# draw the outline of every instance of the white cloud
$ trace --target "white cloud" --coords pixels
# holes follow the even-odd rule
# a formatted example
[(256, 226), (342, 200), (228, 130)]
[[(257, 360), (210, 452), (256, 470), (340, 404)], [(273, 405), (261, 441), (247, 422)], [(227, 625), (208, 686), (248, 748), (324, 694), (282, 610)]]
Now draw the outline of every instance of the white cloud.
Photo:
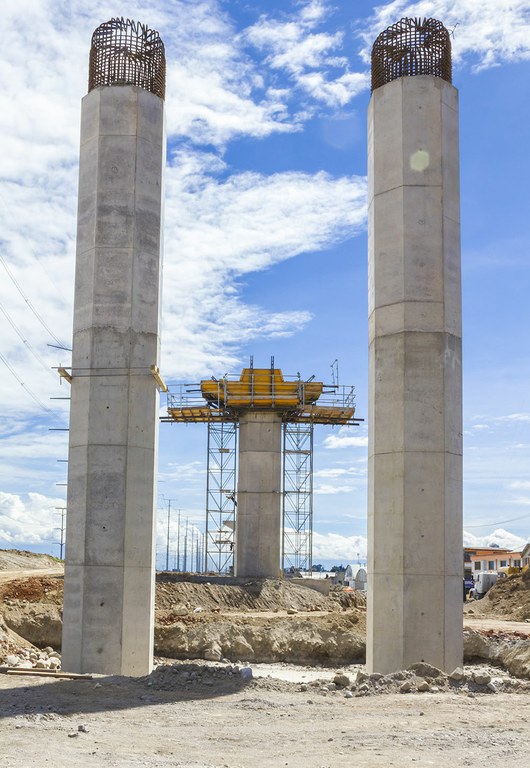
[(497, 546), (504, 549), (517, 550), (525, 546), (526, 540), (503, 529), (500, 528), (493, 531), (493, 533), (482, 536), (477, 536), (468, 532), (464, 529), (463, 539), (465, 547), (488, 547)]
[(359, 93), (368, 87), (369, 81), (367, 73), (351, 73), (348, 69), (348, 60), (343, 56), (337, 55), (343, 45), (344, 34), (340, 31), (332, 33), (314, 31), (333, 10), (321, 2), (310, 2), (286, 20), (279, 20), (266, 14), (262, 15), (257, 23), (247, 29), (242, 35), (243, 39), (259, 50), (267, 52), (266, 62), (272, 69), (286, 72), (293, 83), (313, 98), (329, 106), (343, 106)]
[[(364, 181), (360, 179), (335, 179), (322, 174), (232, 175), (221, 159), (221, 150), (233, 137), (258, 137), (300, 129), (300, 115), (290, 117), (287, 105), (293, 90), (263, 84), (266, 67), (249, 58), (231, 20), (216, 0), (174, 2), (169, 6), (154, 4), (147, 9), (141, 0), (115, 4), (77, 0), (64, 2), (40, 3), (28, 13), (27, 3), (10, 4), (2, 10), (3, 32), (10, 42), (1, 55), (4, 87), (0, 96), (0, 129), (2, 136), (0, 203), (3, 213), (1, 252), (13, 280), (0, 263), (0, 303), (28, 343), (51, 370), (47, 377), (4, 315), (0, 316), (1, 351), (13, 370), (0, 378), (0, 399), (4, 414), (26, 412), (49, 417), (44, 408), (54, 409), (58, 426), (67, 418), (67, 402), (49, 400), (49, 396), (69, 396), (68, 388), (52, 377), (51, 366), (69, 365), (69, 355), (46, 345), (56, 341), (29, 309), (31, 304), (62, 343), (70, 345), (76, 217), (76, 198), (80, 97), (85, 93), (90, 36), (98, 24), (116, 14), (141, 19), (160, 31), (166, 46), (168, 81), (166, 106), (168, 134), (172, 142), (188, 140), (188, 148), (206, 141), (218, 149), (210, 154), (189, 148), (174, 155), (167, 173), (165, 298), (164, 313), (166, 376), (180, 376), (229, 369), (238, 362), (238, 348), (256, 338), (281, 338), (300, 330), (311, 320), (306, 311), (270, 311), (244, 303), (237, 278), (309, 250), (322, 250), (364, 227)], [(303, 24), (315, 24), (325, 13), (325, 5), (314, 1), (301, 8)]]
[(159, 30), (165, 42), (167, 57), (171, 64), (168, 68), (166, 102), (169, 134), (177, 136), (186, 136), (196, 144), (210, 143), (221, 147), (236, 136), (263, 137), (276, 132), (290, 132), (298, 129), (297, 120), (290, 116), (287, 101), (288, 93), (265, 89), (262, 75), (241, 48), (234, 26), (227, 15), (223, 14), (217, 2), (189, 3), (178, 3)]
[(364, 436), (352, 436), (330, 435), (324, 439), (324, 446), (329, 449), (335, 449), (351, 447), (366, 447), (368, 444), (368, 437)]
[(347, 468), (341, 468), (337, 467), (322, 469), (314, 472), (313, 476), (317, 478), (335, 478), (364, 475), (364, 471), (354, 466)]
[[(266, 308), (244, 302), (244, 276), (310, 251), (322, 251), (365, 228), (365, 179), (285, 172), (278, 174), (233, 173), (223, 159), (224, 149), (235, 138), (259, 139), (274, 134), (301, 130), (311, 99), (321, 102), (320, 88), (329, 88), (328, 100), (342, 101), (359, 85), (340, 63), (332, 79), (326, 74), (315, 85), (302, 110), (293, 105), (293, 83), (276, 81), (277, 70), (248, 56), (247, 42), (216, 0), (175, 0), (172, 4), (90, 0), (22, 2), (2, 7), (3, 32), (9, 43), (0, 55), (4, 78), (0, 101), (0, 128), (3, 144), (0, 160), (1, 254), (0, 279), (0, 352), (12, 368), (0, 377), (0, 402), (4, 419), (0, 424), (1, 483), (10, 512), (2, 512), (1, 534), (7, 543), (57, 541), (54, 513), (48, 509), (65, 502), (52, 498), (54, 484), (63, 480), (66, 467), (55, 460), (66, 457), (67, 432), (49, 432), (47, 427), (65, 427), (68, 417), (68, 400), (49, 400), (50, 396), (69, 398), (69, 388), (50, 368), (69, 364), (69, 353), (47, 346), (58, 341), (69, 347), (73, 297), (80, 100), (85, 93), (91, 32), (104, 20), (121, 15), (144, 21), (159, 30), (166, 46), (168, 79), (166, 105), (170, 155), (166, 178), (166, 219), (163, 322), (163, 375), (170, 379), (230, 371), (238, 363), (241, 346), (257, 339), (280, 339), (297, 332), (312, 320), (309, 312)], [(167, 481), (184, 481), (179, 490), (193, 497), (205, 471), (192, 465), (166, 468)], [(300, 12), (304, 24), (315, 24), (326, 14), (323, 2), (305, 3)], [(32, 495), (8, 494), (23, 488), (42, 491)], [(18, 508), (21, 513), (17, 523), (12, 516)]]
[[(518, 496), (508, 500), (508, 502), (507, 503), (515, 505), (529, 506), (530, 504), (530, 496)], [(530, 520), (530, 515), (529, 517), (529, 522)]]
[[(38, 547), (59, 555), (61, 515), (60, 509), (65, 507), (65, 500), (34, 493), (23, 495), (0, 492), (0, 547)], [(202, 534), (199, 526), (203, 526), (204, 510), (188, 510), (180, 515), (180, 527), (178, 511), (174, 508), (170, 520), (169, 538), (170, 542), (170, 562), (172, 567), (177, 547), (180, 547), (182, 565), (185, 538), (187, 537), (188, 559), (189, 564), (193, 553), (193, 568), (195, 563), (197, 540)], [(156, 544), (158, 555), (158, 567), (165, 567), (165, 555), (167, 547), (167, 511), (162, 502), (157, 515), (156, 536)]]
[(331, 81), (326, 80), (325, 76), (320, 72), (311, 72), (299, 76), (298, 81), (304, 88), (314, 99), (319, 100), (331, 105), (335, 104), (343, 106), (349, 102), (355, 96), (369, 87), (369, 75), (366, 73), (346, 73)]
[(510, 423), (530, 423), (530, 413), (512, 413), (514, 414), (509, 414), (503, 417), (498, 417), (497, 421), (502, 421)]
[(313, 489), (313, 493), (316, 495), (333, 495), (352, 492), (351, 491), (355, 488), (351, 485), (340, 485), (322, 484), (320, 485), (316, 484)]
[(510, 483), (509, 482), (508, 488), (518, 490), (522, 489), (526, 489), (530, 490), (530, 480), (518, 480)]
[(309, 313), (301, 311), (268, 312), (261, 307), (244, 304), (240, 296), (241, 286), (237, 279), (248, 273), (266, 269), (279, 262), (308, 251), (318, 251), (361, 230), (365, 221), (365, 180), (361, 178), (333, 178), (324, 173), (310, 175), (294, 172), (265, 176), (254, 173), (242, 173), (221, 181), (212, 173), (223, 168), (210, 157), (178, 153), (168, 171), (166, 210), (167, 230), (164, 275), (164, 338), (172, 340), (163, 349), (163, 369), (166, 377), (198, 376), (208, 372), (223, 373), (237, 364), (237, 346), (256, 338), (277, 338), (290, 335), (307, 324), (311, 319)]
[(205, 462), (195, 460), (190, 462), (177, 464), (170, 462), (167, 465), (167, 472), (159, 477), (164, 481), (176, 478), (194, 479), (199, 477), (203, 477), (206, 472)]
[(366, 47), (364, 53), (367, 62), (372, 43), (380, 32), (403, 17), (431, 17), (441, 20), (449, 30), (454, 30), (452, 41), (453, 58), (456, 62), (468, 57), (475, 62), (476, 70), (498, 65), (502, 62), (511, 62), (530, 59), (530, 4), (528, 0), (461, 0), (420, 0), (416, 3), (405, 0), (396, 0), (377, 7), (365, 35)]
[(55, 508), (64, 506), (64, 500), (59, 498), (52, 498), (36, 493), (28, 493), (26, 498), (16, 494), (5, 493), (0, 491), (0, 541), (8, 545), (49, 545), (60, 540), (60, 536), (57, 530), (61, 522), (61, 516)]
[(345, 536), (338, 534), (330, 533), (324, 534), (313, 532), (313, 562), (317, 563), (319, 560), (328, 559), (336, 560), (344, 563), (344, 564), (357, 562), (358, 558), (365, 560), (367, 556), (367, 538), (360, 536)]

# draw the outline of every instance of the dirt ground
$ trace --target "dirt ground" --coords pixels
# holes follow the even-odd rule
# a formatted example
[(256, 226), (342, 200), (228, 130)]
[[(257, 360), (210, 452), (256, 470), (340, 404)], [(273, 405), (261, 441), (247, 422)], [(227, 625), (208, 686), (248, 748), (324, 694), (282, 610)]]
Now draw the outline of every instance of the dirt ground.
[(186, 684), (172, 668), (161, 668), (147, 679), (107, 678), (74, 681), (0, 676), (0, 753), (4, 768), (92, 766), (96, 768), (144, 766), (148, 768), (237, 768), (291, 766), (295, 768), (334, 768), (347, 764), (359, 766), (434, 766), (438, 768), (484, 764), (492, 768), (527, 766), (530, 747), (530, 696), (529, 692), (487, 694), (458, 689), (446, 692), (346, 696), (343, 690), (328, 690), (319, 682), (309, 686), (266, 679), (243, 681), (239, 676), (216, 671), (220, 667), (211, 666)]
[[(110, 767), (240, 768), (278, 766), (334, 768), (348, 763), (359, 766), (469, 766), (484, 762), (491, 768), (527, 766), (530, 743), (530, 583), (518, 576), (507, 580), (481, 601), (467, 604), (464, 609), (466, 667), (451, 677), (425, 665), (383, 677), (364, 673), (365, 595), (337, 591), (328, 597), (299, 585), (273, 581), (248, 581), (233, 585), (197, 578), (187, 581), (173, 574), (160, 574), (157, 581), (156, 637), (157, 669), (146, 678), (95, 677), (79, 680), (34, 675), (35, 671), (0, 674), (0, 764), (6, 768), (52, 765)], [(46, 664), (59, 655), (63, 582), (55, 561), (33, 563), (31, 557), (0, 556), (0, 665), (17, 657), (27, 665)]]

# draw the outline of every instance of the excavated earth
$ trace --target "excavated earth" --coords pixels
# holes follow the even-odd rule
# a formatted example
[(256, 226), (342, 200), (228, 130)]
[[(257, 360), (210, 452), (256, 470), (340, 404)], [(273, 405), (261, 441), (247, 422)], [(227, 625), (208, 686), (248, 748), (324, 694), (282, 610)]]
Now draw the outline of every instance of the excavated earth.
[[(155, 622), (155, 653), (167, 658), (247, 661), (309, 663), (347, 663), (362, 662), (364, 655), (365, 613), (365, 594), (335, 590), (327, 597), (310, 588), (278, 580), (246, 580), (239, 583), (213, 583), (206, 578), (161, 573), (157, 576)], [(0, 585), (0, 615), (11, 632), (40, 648), (48, 646), (60, 651), (62, 619), (63, 577), (56, 575), (16, 579)]]
[[(282, 662), (313, 665), (346, 665), (365, 662), (366, 597), (364, 592), (344, 591), (339, 587), (332, 587), (328, 596), (309, 586), (287, 580), (225, 579), (220, 577), (170, 573), (158, 573), (156, 586), (155, 651), (160, 658), (240, 662)], [(62, 622), (63, 579), (60, 565), (52, 558), (17, 552), (0, 551), (0, 661), (19, 644), (22, 649), (28, 645), (60, 651)], [(520, 677), (530, 677), (530, 579), (528, 573), (500, 580), (483, 600), (467, 603), (464, 609), (465, 660), (491, 662)], [(25, 576), (16, 579), (16, 567)], [(50, 575), (42, 576), (42, 569), (48, 569)], [(39, 575), (31, 576), (31, 569), (38, 570)]]
[(337, 768), (345, 764), (402, 768), (413, 763), (444, 768), (485, 764), (490, 768), (527, 768), (530, 743), (530, 581), (516, 576), (498, 584), (483, 601), (466, 604), (464, 614), (466, 666), (448, 674), (423, 663), (389, 675), (367, 674), (362, 666), (365, 650), (365, 594), (335, 589), (328, 596), (297, 582), (269, 580), (231, 580), (175, 574), (158, 574), (156, 587), (155, 670), (144, 678), (93, 676), (66, 680), (59, 671), (63, 584), (61, 564), (24, 553), (0, 552), (0, 668), (0, 753), (2, 768), (24, 768), (34, 766), (114, 768), (278, 768)]

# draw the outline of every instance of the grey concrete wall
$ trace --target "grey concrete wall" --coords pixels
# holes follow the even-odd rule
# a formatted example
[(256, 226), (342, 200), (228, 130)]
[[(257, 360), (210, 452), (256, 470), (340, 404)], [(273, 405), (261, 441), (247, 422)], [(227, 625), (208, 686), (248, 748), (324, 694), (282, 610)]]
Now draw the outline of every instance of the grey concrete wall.
[(297, 577), (288, 579), (289, 582), (295, 584), (300, 585), (318, 592), (328, 597), (332, 583), (332, 579), (323, 579), (315, 578), (313, 579), (309, 577), (305, 578), (295, 578)]
[(276, 412), (247, 412), (240, 416), (239, 423), (238, 479), (235, 548), (235, 576), (280, 577), (281, 507), (281, 418)]
[(373, 91), (368, 117), (369, 220), (369, 445), (367, 666), (372, 671), (388, 673), (423, 660), (449, 672), (462, 662), (462, 424), (458, 94), (455, 88), (438, 77), (418, 76), (399, 79)]
[(83, 99), (82, 112), (74, 320), (68, 484), (64, 615), (62, 666), (66, 671), (141, 675), (151, 671), (153, 648), (155, 542), (155, 497), (159, 394), (149, 368), (159, 360), (162, 177), (165, 160), (164, 103), (159, 97), (133, 86), (113, 86), (94, 89)]

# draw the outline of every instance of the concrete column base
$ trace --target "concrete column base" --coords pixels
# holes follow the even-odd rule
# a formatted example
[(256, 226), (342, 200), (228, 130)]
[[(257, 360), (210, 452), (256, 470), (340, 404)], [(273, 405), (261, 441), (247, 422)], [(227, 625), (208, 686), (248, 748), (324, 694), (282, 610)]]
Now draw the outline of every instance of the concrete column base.
[(239, 460), (236, 525), (235, 572), (237, 576), (280, 577), (281, 537), (281, 416), (272, 411), (256, 411), (242, 414), (239, 421)]

